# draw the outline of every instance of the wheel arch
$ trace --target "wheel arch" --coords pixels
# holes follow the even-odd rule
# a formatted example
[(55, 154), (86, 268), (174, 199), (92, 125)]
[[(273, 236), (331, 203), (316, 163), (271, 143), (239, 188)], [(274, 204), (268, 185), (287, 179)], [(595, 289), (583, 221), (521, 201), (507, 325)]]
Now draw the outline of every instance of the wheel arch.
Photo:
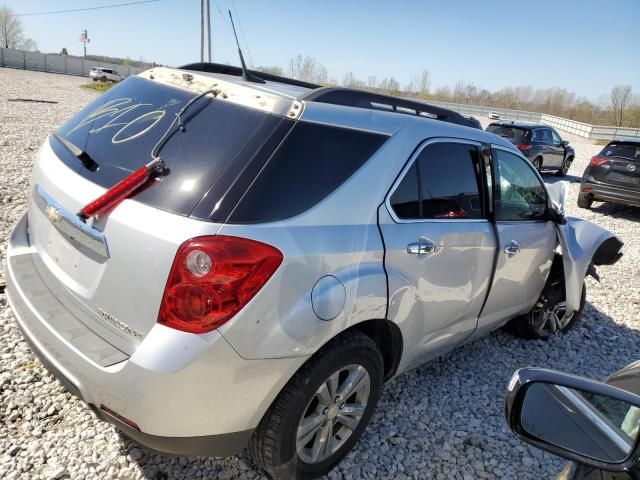
[(399, 327), (394, 323), (387, 319), (373, 319), (361, 322), (354, 325), (339, 334), (338, 337), (348, 331), (358, 331), (366, 335), (374, 341), (378, 347), (382, 355), (384, 363), (384, 380), (386, 381), (393, 377), (397, 372), (402, 357), (403, 345), (403, 338)]

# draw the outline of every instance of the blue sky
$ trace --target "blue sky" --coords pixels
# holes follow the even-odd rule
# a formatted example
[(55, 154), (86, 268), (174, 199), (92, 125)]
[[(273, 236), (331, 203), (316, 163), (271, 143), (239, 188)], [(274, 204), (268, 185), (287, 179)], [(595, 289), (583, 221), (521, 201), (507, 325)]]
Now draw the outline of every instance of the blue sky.
[[(640, 93), (640, 0), (618, 0), (606, 2), (593, 0), (475, 1), (469, 0), (449, 1), (290, 1), (212, 0), (214, 60), (238, 64), (230, 28), (218, 9), (225, 12), (235, 4), (248, 47), (254, 64), (287, 66), (289, 59), (299, 53), (314, 57), (328, 68), (330, 77), (339, 80), (350, 70), (359, 78), (395, 76), (403, 86), (425, 67), (432, 73), (432, 88), (463, 80), (491, 90), (510, 85), (531, 85), (535, 88), (558, 86), (595, 100), (618, 84), (631, 84), (635, 93)], [(64, 46), (73, 54), (81, 54), (82, 47), (79, 41), (80, 28), (88, 28), (90, 40), (89, 53), (145, 59), (175, 66), (199, 59), (199, 0), (162, 0), (156, 3), (87, 12), (22, 17), (25, 33), (37, 41), (41, 51), (58, 52)], [(126, 0), (0, 0), (17, 13), (25, 13), (122, 3)]]

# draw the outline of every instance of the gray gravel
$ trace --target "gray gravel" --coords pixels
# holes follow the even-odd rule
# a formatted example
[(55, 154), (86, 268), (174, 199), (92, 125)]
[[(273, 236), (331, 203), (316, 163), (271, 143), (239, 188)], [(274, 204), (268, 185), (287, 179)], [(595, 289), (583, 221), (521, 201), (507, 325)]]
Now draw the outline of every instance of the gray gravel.
[[(517, 340), (501, 331), (458, 349), (445, 358), (396, 378), (386, 385), (378, 410), (358, 446), (328, 477), (332, 479), (386, 478), (423, 478), (448, 479), (499, 478), (535, 479), (553, 478), (563, 461), (522, 444), (510, 433), (503, 418), (503, 393), (509, 377), (516, 368), (533, 365), (558, 369), (599, 379), (640, 357), (640, 209), (596, 203), (592, 211), (579, 210), (575, 204), (578, 185), (572, 182), (568, 213), (585, 217), (611, 230), (626, 242), (623, 258), (614, 266), (601, 268), (602, 284), (587, 279), (587, 305), (584, 319), (569, 333), (546, 342)], [(69, 395), (38, 362), (20, 336), (4, 295), (0, 295), (0, 479), (118, 478), (122, 479), (265, 478), (245, 455), (228, 459), (168, 457), (151, 453), (118, 434), (114, 428), (97, 420), (84, 404)], [(48, 133), (95, 96), (79, 86), (85, 79), (0, 68), (0, 253), (4, 252), (10, 227), (26, 207), (30, 166), (35, 153)], [(578, 154), (569, 174), (569, 180), (577, 181), (589, 159), (601, 148), (568, 135)], [(15, 97), (55, 100), (58, 104), (6, 102)]]

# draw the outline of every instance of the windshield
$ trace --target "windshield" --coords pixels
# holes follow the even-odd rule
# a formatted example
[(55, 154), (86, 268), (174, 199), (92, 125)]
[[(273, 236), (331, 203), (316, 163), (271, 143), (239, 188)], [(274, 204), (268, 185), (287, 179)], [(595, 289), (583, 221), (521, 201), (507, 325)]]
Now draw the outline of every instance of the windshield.
[(486, 130), (499, 136), (507, 139), (513, 143), (520, 143), (524, 141), (527, 134), (527, 130), (520, 128), (511, 126), (495, 125), (489, 125)]

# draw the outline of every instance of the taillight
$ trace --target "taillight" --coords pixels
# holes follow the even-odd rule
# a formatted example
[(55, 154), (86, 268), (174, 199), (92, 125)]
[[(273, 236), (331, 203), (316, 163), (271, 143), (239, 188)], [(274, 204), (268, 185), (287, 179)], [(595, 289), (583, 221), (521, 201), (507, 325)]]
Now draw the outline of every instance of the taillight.
[(523, 144), (517, 144), (516, 147), (517, 148), (522, 151), (527, 151), (532, 148), (532, 145), (530, 144), (525, 144), (521, 143)]
[(591, 167), (592, 166), (598, 166), (603, 164), (607, 162), (607, 158), (598, 156), (593, 156), (590, 162)]
[(193, 333), (205, 333), (220, 327), (245, 306), (264, 285), (282, 263), (283, 255), (278, 249), (263, 243), (238, 237), (218, 235), (207, 237), (198, 237), (187, 241), (179, 247), (166, 285), (158, 318), (158, 323), (183, 331)]

